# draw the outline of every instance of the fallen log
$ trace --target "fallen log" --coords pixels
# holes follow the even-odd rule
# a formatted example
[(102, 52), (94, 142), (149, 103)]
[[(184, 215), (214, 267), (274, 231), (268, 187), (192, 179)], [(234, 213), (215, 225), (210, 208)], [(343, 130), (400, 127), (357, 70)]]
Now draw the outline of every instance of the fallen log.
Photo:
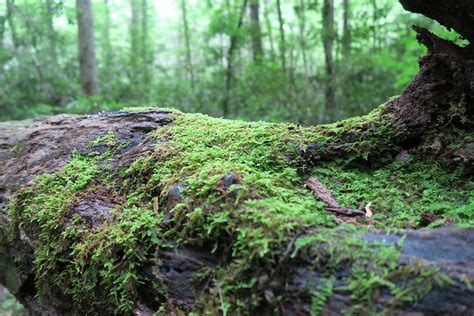
[[(432, 297), (443, 297), (443, 304), (437, 305), (437, 310), (471, 312), (474, 306), (453, 294), (470, 295), (469, 282), (473, 281), (471, 250), (464, 241), (472, 239), (473, 230), (448, 229), (406, 233), (405, 246), (382, 244), (373, 246), (393, 253), (393, 257), (380, 259), (370, 243), (385, 236), (382, 232), (363, 235), (354, 244), (352, 232), (334, 227), (334, 219), (315, 203), (308, 206), (315, 210), (301, 211), (301, 215), (316, 213), (311, 220), (304, 220), (298, 215), (279, 215), (279, 208), (264, 210), (280, 199), (273, 200), (261, 210), (248, 204), (279, 196), (275, 188), (286, 189), (288, 185), (297, 187), (293, 195), (303, 199), (295, 203), (314, 199), (303, 187), (305, 172), (314, 161), (296, 157), (290, 152), (312, 142), (334, 126), (304, 129), (288, 125), (232, 122), (159, 110), (148, 109), (144, 111), (108, 113), (84, 117), (59, 116), (31, 123), (9, 123), (1, 125), (0, 154), (3, 167), (0, 180), (2, 206), (0, 244), (2, 272), (0, 280), (32, 313), (68, 314), (80, 311), (86, 313), (144, 313), (154, 311), (236, 310), (261, 313), (306, 314), (315, 311), (332, 314), (352, 307), (365, 312), (379, 310), (433, 312)], [(425, 258), (427, 252), (413, 253), (412, 249), (434, 248), (433, 239), (449, 241), (458, 258), (448, 265), (442, 256)], [(352, 122), (354, 129), (346, 127), (334, 139), (335, 143), (362, 130), (364, 137), (376, 138), (359, 125), (369, 123), (369, 119)], [(275, 171), (301, 170), (297, 180), (291, 172), (282, 185), (279, 173), (271, 185), (254, 185), (263, 174), (273, 179)], [(353, 276), (356, 266), (385, 280), (379, 284), (364, 285), (365, 279)], [(179, 166), (171, 158), (190, 148), (203, 147), (202, 156), (178, 157), (190, 160)], [(255, 169), (228, 163), (242, 156), (244, 151), (257, 160), (248, 161), (249, 166), (259, 162)], [(245, 142), (229, 149), (228, 137), (238, 131), (247, 137)], [(263, 147), (274, 160), (268, 165), (252, 152)], [(251, 219), (267, 213), (281, 218), (273, 223)], [(394, 159), (382, 143), (374, 156)], [(369, 299), (352, 288), (350, 284), (368, 288)], [(377, 124), (390, 117), (378, 110)], [(263, 235), (244, 237), (263, 228)], [(215, 165), (208, 155), (214, 155), (222, 165)], [(153, 179), (168, 173), (167, 181)], [(387, 239), (392, 242), (400, 235), (388, 235)], [(272, 152), (274, 144), (267, 139), (277, 141), (277, 151)], [(236, 225), (250, 225), (243, 232)], [(229, 132), (218, 134), (230, 124)], [(206, 140), (201, 132), (213, 135)], [(188, 165), (195, 159), (199, 159), (195, 166)], [(354, 146), (361, 143), (361, 138), (357, 137)], [(406, 293), (397, 298), (397, 291)], [(250, 304), (243, 307), (239, 301)]]

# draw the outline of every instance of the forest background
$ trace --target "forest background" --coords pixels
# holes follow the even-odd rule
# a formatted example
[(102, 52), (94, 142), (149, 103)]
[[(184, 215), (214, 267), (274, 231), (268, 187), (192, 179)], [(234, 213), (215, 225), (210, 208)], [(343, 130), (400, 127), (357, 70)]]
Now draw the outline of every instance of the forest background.
[(66, 112), (82, 114), (133, 106), (173, 107), (188, 112), (202, 112), (212, 116), (277, 122), (286, 121), (307, 125), (338, 120), (365, 113), (400, 92), (416, 73), (418, 57), (424, 54), (424, 48), (418, 44), (409, 25), (414, 23), (434, 29), (442, 37), (457, 41), (457, 35), (447, 31), (430, 20), (404, 11), (397, 0), (93, 0), (0, 0), (0, 120), (20, 119)]

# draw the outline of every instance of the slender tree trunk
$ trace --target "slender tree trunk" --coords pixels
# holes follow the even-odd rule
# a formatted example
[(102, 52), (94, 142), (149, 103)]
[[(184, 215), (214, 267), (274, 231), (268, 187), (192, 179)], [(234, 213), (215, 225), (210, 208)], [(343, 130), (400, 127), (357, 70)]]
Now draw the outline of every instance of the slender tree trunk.
[(247, 7), (248, 0), (243, 0), (243, 4), (241, 10), (239, 14), (239, 18), (237, 26), (237, 32), (233, 33), (230, 39), (230, 44), (229, 49), (227, 55), (226, 83), (226, 89), (224, 98), (222, 106), (223, 117), (229, 117), (229, 108), (230, 94), (233, 84), (233, 71), (234, 73), (233, 64), (234, 56), (238, 43), (238, 39), (239, 37), (237, 33), (241, 29), (243, 22), (244, 15)]
[(3, 46), (4, 41), (5, 27), (6, 16), (0, 16), (0, 48), (2, 51), (3, 53), (4, 45)]
[(299, 19), (300, 43), (300, 47), (302, 55), (304, 71), (307, 76), (310, 73), (308, 67), (308, 61), (306, 51), (307, 47), (306, 46), (306, 36), (307, 38), (306, 29), (306, 16), (305, 12), (306, 8), (305, 0), (300, 0), (300, 10), (298, 15)]
[(373, 21), (372, 20), (373, 28), (373, 34), (372, 32), (373, 38), (373, 51), (377, 51), (378, 47), (378, 33), (379, 29), (378, 24), (378, 9), (377, 0), (371, 0), (372, 7), (373, 11), (373, 17), (372, 15)]
[(261, 35), (260, 16), (259, 18), (260, 13), (259, 0), (250, 0), (250, 8), (251, 30), (252, 50), (254, 62), (260, 62), (262, 58), (263, 54), (262, 38)]
[(136, 91), (138, 84), (137, 75), (139, 71), (139, 55), (140, 57), (139, 40), (139, 6), (138, 8), (139, 2), (136, 0), (130, 0), (131, 8), (130, 40), (131, 47), (130, 52), (130, 67), (131, 65), (130, 74), (130, 79), (133, 91)]
[(282, 14), (280, 0), (277, 0), (276, 2), (278, 18), (279, 23), (280, 37), (280, 41), (279, 45), (280, 49), (280, 55), (282, 69), (286, 71), (286, 42), (285, 38), (284, 21)]
[(346, 59), (350, 57), (351, 49), (351, 38), (350, 19), (351, 15), (350, 0), (343, 0), (343, 27), (342, 46), (342, 50), (343, 58)]
[(275, 62), (276, 58), (275, 48), (273, 34), (273, 30), (271, 22), (269, 15), (269, 5), (268, 0), (265, 0), (264, 17), (269, 39), (271, 52), (270, 57), (272, 62)]
[(297, 43), (291, 42), (290, 43), (288, 47), (289, 64), (288, 71), (288, 77), (293, 88), (294, 88), (295, 84), (295, 72), (299, 58), (299, 52), (297, 48)]
[(95, 47), (94, 29), (92, 9), (90, 0), (76, 0), (77, 17), (78, 25), (78, 41), (79, 53), (80, 75), (80, 80), (83, 92), (86, 96), (97, 95), (99, 92), (99, 87), (97, 75), (97, 67)]
[(334, 31), (334, 0), (324, 0), (323, 9), (323, 30), (322, 35), (325, 55), (326, 71), (326, 76), (327, 78), (326, 82), (325, 95), (325, 103), (326, 113), (334, 110), (335, 104), (334, 68), (333, 53)]
[(142, 69), (142, 81), (143, 91), (146, 97), (148, 97), (148, 94), (150, 82), (150, 72), (149, 70), (150, 56), (148, 41), (148, 0), (142, 0), (141, 5), (141, 23), (142, 21), (141, 30), (141, 45)]
[(4, 72), (4, 66), (7, 61), (9, 57), (7, 56), (9, 55), (5, 49), (4, 45), (5, 33), (5, 25), (7, 20), (7, 16), (6, 15), (4, 16), (0, 16), (0, 76), (2, 76)]
[(48, 36), (50, 56), (53, 61), (54, 64), (57, 64), (58, 59), (57, 48), (57, 37), (56, 33), (54, 29), (54, 25), (53, 21), (54, 17), (53, 6), (53, 0), (46, 0), (45, 5), (45, 14)]
[(181, 0), (181, 4), (183, 23), (184, 35), (186, 50), (186, 52), (187, 68), (189, 76), (193, 95), (195, 95), (195, 80), (193, 63), (192, 58), (192, 54), (190, 42), (190, 38), (188, 21), (187, 16), (187, 0)]
[(104, 47), (103, 52), (103, 56), (104, 68), (108, 71), (110, 70), (112, 62), (112, 48), (110, 36), (111, 22), (109, 2), (109, 0), (104, 0), (104, 20), (103, 39), (103, 43)]
[(19, 41), (18, 37), (13, 13), (14, 1), (12, 0), (7, 0), (6, 3), (6, 12), (7, 10), (6, 18), (10, 29), (13, 46), (15, 55), (15, 57), (19, 60), (21, 59), (19, 55)]

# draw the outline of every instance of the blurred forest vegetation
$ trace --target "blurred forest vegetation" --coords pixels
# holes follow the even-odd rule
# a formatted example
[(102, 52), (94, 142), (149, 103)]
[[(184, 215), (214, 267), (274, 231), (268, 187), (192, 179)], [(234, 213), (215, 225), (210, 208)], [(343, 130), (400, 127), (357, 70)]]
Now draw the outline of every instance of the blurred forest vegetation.
[(86, 113), (118, 109), (124, 106), (148, 106), (171, 107), (190, 112), (202, 112), (210, 115), (248, 120), (287, 121), (305, 125), (338, 120), (365, 113), (400, 92), (418, 71), (417, 59), (424, 53), (409, 25), (414, 23), (437, 30), (437, 34), (453, 40), (457, 37), (426, 18), (405, 12), (397, 0), (79, 0), (0, 0), (0, 120), (21, 119), (58, 113)]

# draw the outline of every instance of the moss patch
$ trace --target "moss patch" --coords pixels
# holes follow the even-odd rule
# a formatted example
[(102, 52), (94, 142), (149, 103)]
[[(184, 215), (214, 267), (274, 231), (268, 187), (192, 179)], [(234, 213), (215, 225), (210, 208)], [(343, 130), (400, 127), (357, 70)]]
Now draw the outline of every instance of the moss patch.
[[(37, 177), (35, 186), (22, 190), (10, 210), (16, 221), (15, 226), (23, 229), (35, 244), (37, 287), (40, 295), (46, 295), (44, 288), (51, 285), (82, 310), (127, 313), (133, 309), (140, 288), (151, 281), (142, 275), (143, 268), (154, 260), (155, 248), (164, 246), (166, 240), (174, 240), (181, 244), (210, 248), (224, 258), (216, 268), (201, 274), (208, 284), (197, 310), (219, 311), (224, 314), (247, 313), (262, 307), (276, 308), (285, 298), (285, 293), (270, 289), (269, 284), (277, 280), (283, 283), (298, 262), (310, 262), (326, 281), (319, 287), (308, 289), (308, 295), (313, 295), (313, 312), (320, 310), (334, 290), (349, 291), (360, 309), (371, 309), (368, 303), (386, 290), (393, 298), (394, 305), (418, 299), (426, 293), (427, 285), (442, 283), (436, 271), (424, 271), (413, 266), (401, 268), (396, 265), (400, 252), (396, 246), (370, 245), (353, 236), (373, 228), (394, 228), (423, 226), (423, 214), (429, 212), (437, 216), (436, 226), (447, 220), (465, 225), (472, 225), (473, 192), (462, 178), (462, 169), (451, 171), (415, 156), (401, 162), (393, 162), (391, 139), (397, 135), (390, 130), (380, 108), (367, 116), (321, 127), (305, 128), (289, 124), (251, 123), (210, 118), (204, 115), (173, 112), (174, 122), (149, 134), (158, 142), (153, 153), (139, 158), (126, 168), (116, 168), (115, 149), (121, 146), (119, 138), (110, 133), (95, 140), (90, 146), (104, 145), (110, 149), (102, 154), (78, 155), (59, 173)], [(302, 185), (309, 176), (317, 176), (331, 189), (342, 204), (352, 207), (359, 207), (371, 202), (375, 216), (371, 221), (362, 220), (355, 225), (338, 225), (335, 217)], [(77, 196), (104, 187), (109, 188), (120, 202), (107, 212), (107, 221), (92, 226), (79, 214), (70, 211)], [(160, 283), (158, 274), (157, 283), (152, 285), (160, 299), (161, 311), (171, 308), (166, 299), (166, 286)], [(333, 275), (348, 268), (350, 273), (342, 278), (344, 288), (333, 286)], [(359, 161), (369, 161), (363, 168)]]

